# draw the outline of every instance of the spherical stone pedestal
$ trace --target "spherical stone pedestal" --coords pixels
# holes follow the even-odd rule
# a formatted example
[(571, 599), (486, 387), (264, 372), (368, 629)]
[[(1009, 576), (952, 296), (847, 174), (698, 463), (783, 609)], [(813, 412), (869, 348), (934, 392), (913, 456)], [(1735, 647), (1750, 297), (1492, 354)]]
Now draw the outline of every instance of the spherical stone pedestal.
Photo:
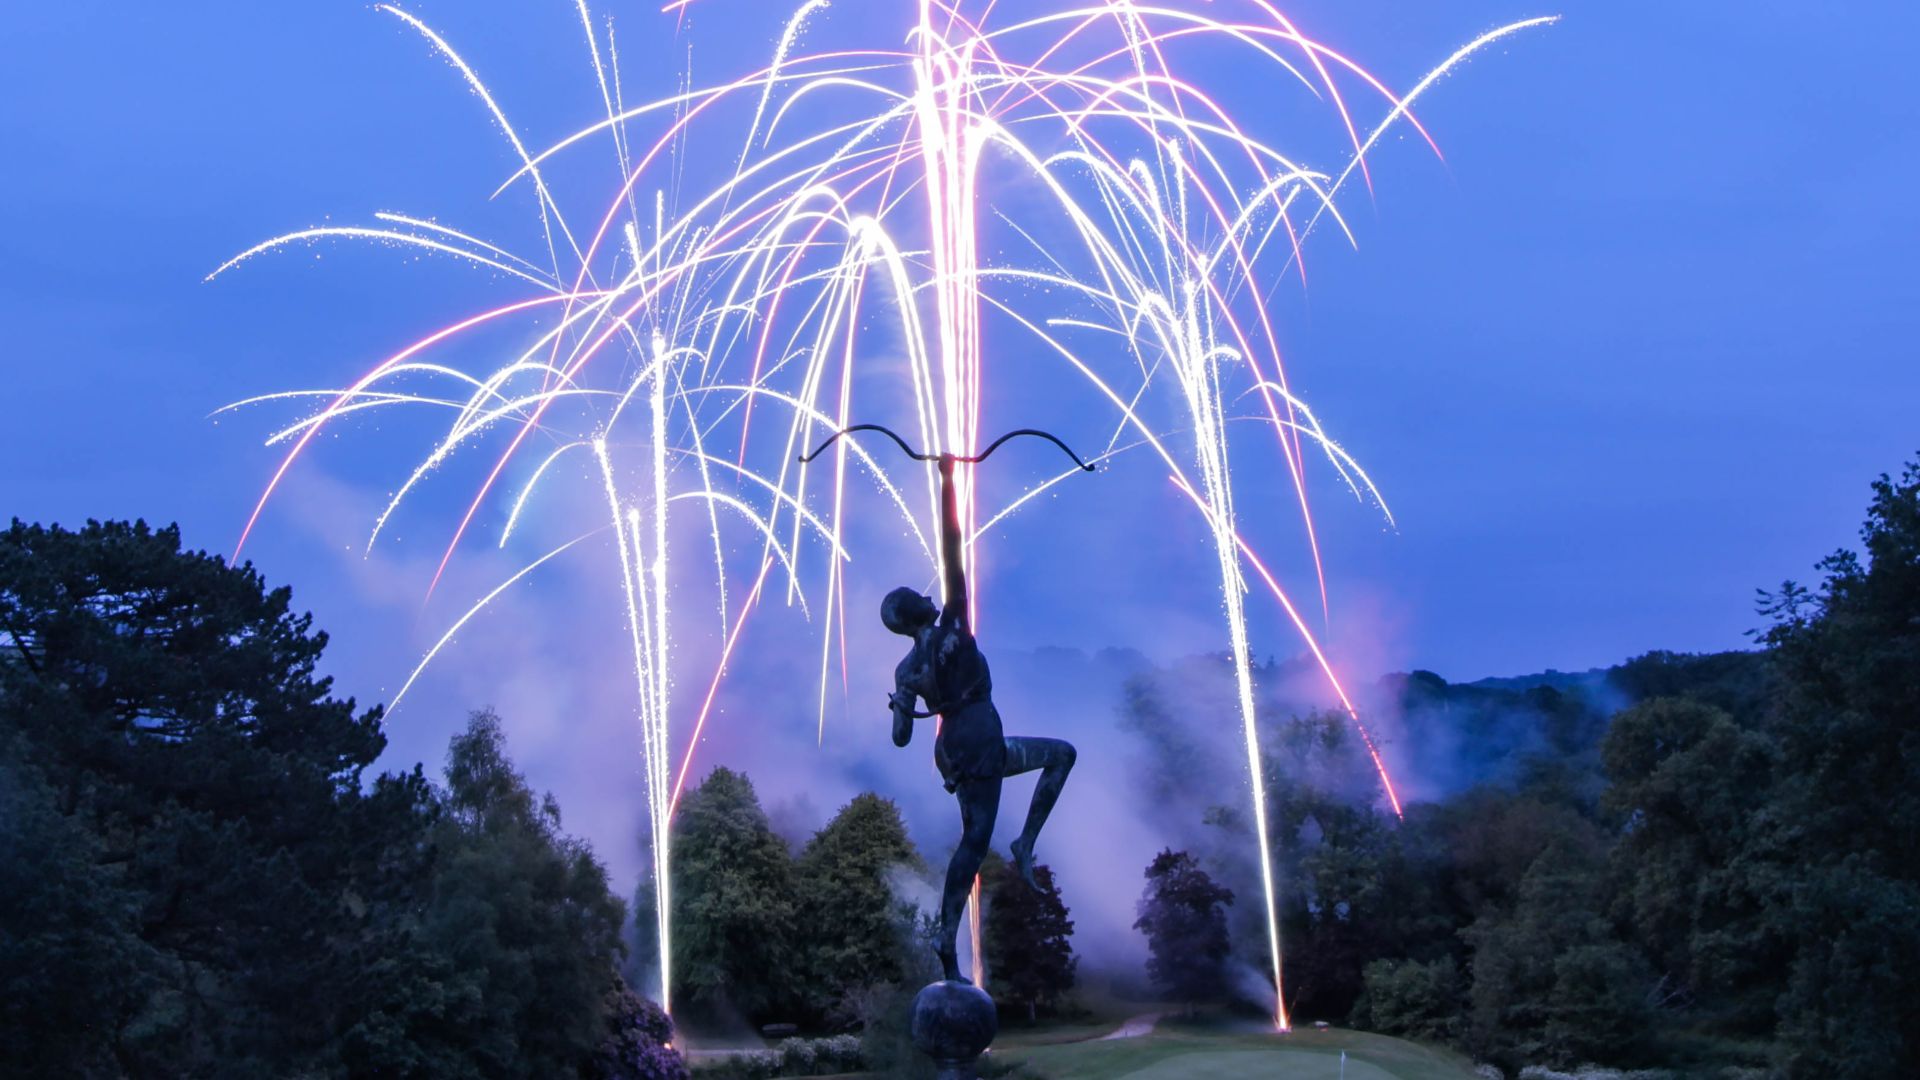
[(917, 1049), (932, 1059), (939, 1070), (940, 1080), (972, 1080), (976, 1076), (975, 1063), (997, 1034), (997, 1011), (991, 998), (982, 990), (969, 984), (942, 980), (926, 986), (915, 998), (910, 1027), (911, 1038)]

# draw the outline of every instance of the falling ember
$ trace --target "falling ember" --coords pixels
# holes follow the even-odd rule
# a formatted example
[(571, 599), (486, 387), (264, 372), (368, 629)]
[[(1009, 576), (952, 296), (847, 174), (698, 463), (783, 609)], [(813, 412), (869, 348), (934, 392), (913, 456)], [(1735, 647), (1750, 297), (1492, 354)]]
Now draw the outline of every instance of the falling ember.
[[(983, 362), (985, 321), (1030, 336), (1022, 363), (1052, 365), (1076, 391), (1036, 404), (1045, 417), (1099, 415), (1113, 432), (1102, 458), (1145, 449), (1204, 519), (1235, 675), (1262, 871), (1277, 1028), (1286, 1029), (1276, 888), (1250, 663), (1246, 567), (1255, 569), (1357, 726), (1361, 722), (1311, 627), (1251, 544), (1236, 504), (1233, 460), (1244, 444), (1269, 447), (1291, 485), (1323, 610), (1328, 595), (1308, 492), (1308, 466), (1320, 460), (1356, 498), (1386, 507), (1364, 471), (1288, 386), (1266, 297), (1323, 224), (1352, 239), (1336, 199), (1387, 130), (1404, 123), (1425, 136), (1410, 106), (1444, 74), (1488, 44), (1552, 19), (1525, 20), (1479, 36), (1402, 94), (1300, 30), (1268, 0), (1083, 0), (1052, 4), (918, 0), (910, 26), (876, 29), (878, 46), (809, 52), (801, 40), (828, 0), (798, 4), (767, 66), (738, 79), (626, 105), (615, 30), (575, 0), (605, 118), (535, 152), (454, 45), (409, 12), (383, 5), (449, 61), (521, 163), (503, 186), (529, 187), (544, 246), (530, 257), (420, 216), (378, 214), (375, 225), (303, 229), (251, 247), (213, 274), (292, 245), (364, 239), (460, 260), (535, 293), (426, 334), (343, 389), (271, 394), (244, 402), (313, 400), (321, 407), (268, 439), (289, 445), (246, 529), (321, 429), (352, 413), (405, 405), (454, 416), (375, 521), (368, 542), (448, 460), (505, 442), (450, 532), (441, 572), (482, 509), (501, 509), (500, 546), (540, 512), (537, 492), (589, 461), (606, 515), (599, 527), (545, 552), (476, 603), (421, 660), (422, 669), (469, 619), (515, 582), (595, 534), (613, 542), (633, 659), (664, 1007), (672, 978), (670, 821), (741, 630), (773, 585), (821, 629), (817, 727), (822, 739), (835, 657), (845, 679), (847, 481), (868, 475), (934, 562), (914, 501), (934, 498), (930, 471), (892, 473), (848, 439), (816, 467), (797, 466), (794, 453), (827, 432), (910, 400), (920, 445), (961, 454), (977, 451), (984, 387), (1006, 375)], [(1319, 98), (1344, 149), (1339, 169), (1310, 169), (1258, 135), (1262, 115), (1237, 117), (1175, 58), (1202, 43)], [(713, 542), (678, 551), (677, 580), (710, 576), (725, 645), (695, 709), (674, 696), (675, 638), (691, 617), (670, 600), (669, 517), (694, 513)], [(558, 155), (604, 141), (619, 169), (605, 203), (576, 222), (557, 199), (544, 173)], [(449, 347), (504, 325), (532, 341), (478, 374), (457, 366)], [(982, 524), (981, 492), (963, 472), (959, 494), (973, 580), (988, 527), (1052, 482), (1018, 493)], [(683, 191), (679, 179), (704, 138), (718, 138), (732, 171), (707, 188)], [(982, 223), (1001, 223), (1032, 250), (983, 259)], [(887, 355), (894, 385), (870, 402), (857, 392), (876, 352)], [(1401, 804), (1370, 734), (1359, 728), (1394, 812)], [(1264, 426), (1263, 439), (1228, 440), (1236, 421)], [(676, 0), (663, 8), (675, 24), (705, 4)], [(741, 576), (730, 551), (759, 547)], [(973, 965), (982, 975), (975, 882)], [(676, 704), (687, 731), (675, 765)], [(1011, 169), (1021, 197), (998, 200)]]

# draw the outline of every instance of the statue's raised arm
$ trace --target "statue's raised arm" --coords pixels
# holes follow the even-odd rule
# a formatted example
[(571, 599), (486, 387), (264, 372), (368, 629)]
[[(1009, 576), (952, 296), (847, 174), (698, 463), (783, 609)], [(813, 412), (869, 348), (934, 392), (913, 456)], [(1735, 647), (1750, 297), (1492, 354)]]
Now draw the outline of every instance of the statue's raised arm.
[(944, 575), (944, 601), (941, 620), (944, 625), (968, 625), (969, 602), (964, 562), (963, 539), (954, 474), (957, 458), (950, 453), (942, 453), (937, 460), (941, 481), (941, 551)]

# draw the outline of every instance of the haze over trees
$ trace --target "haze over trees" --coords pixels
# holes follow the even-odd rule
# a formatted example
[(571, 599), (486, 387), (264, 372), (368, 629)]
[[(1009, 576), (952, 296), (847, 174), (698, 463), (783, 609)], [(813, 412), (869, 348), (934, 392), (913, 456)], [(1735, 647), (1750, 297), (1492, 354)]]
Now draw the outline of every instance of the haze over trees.
[[(1283, 699), (1288, 672), (1272, 665), (1261, 671), (1266, 777), (1292, 1009), (1298, 1017), (1350, 1020), (1387, 1033), (1444, 1040), (1503, 1066), (1660, 1065), (1709, 1076), (1724, 1068), (1770, 1069), (1790, 1077), (1920, 1076), (1920, 878), (1920, 608), (1920, 462), (1875, 481), (1859, 548), (1823, 559), (1816, 586), (1789, 583), (1761, 595), (1759, 651), (1702, 657), (1653, 652), (1610, 670), (1451, 685), (1427, 672), (1386, 680), (1381, 689), (1404, 719), (1403, 756), (1444, 785), (1439, 800), (1409, 805), (1403, 822), (1386, 810), (1364, 748), (1343, 719), (1304, 712)], [(1177, 692), (1150, 675), (1130, 691), (1127, 719), (1156, 753), (1195, 760), (1177, 741), (1181, 702), (1208, 716), (1209, 682), (1183, 673)], [(1245, 816), (1230, 805), (1195, 814), (1194, 851), (1230, 888), (1259, 889)], [(1265, 960), (1265, 931), (1237, 912), (1232, 924), (1235, 952), (1254, 966)]]

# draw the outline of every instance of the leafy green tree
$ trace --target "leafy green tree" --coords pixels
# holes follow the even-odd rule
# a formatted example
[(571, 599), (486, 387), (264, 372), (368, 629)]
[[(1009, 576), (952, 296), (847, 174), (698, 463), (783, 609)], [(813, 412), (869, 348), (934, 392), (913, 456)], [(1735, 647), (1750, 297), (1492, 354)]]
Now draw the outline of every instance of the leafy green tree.
[(1235, 899), (1231, 891), (1217, 884), (1188, 853), (1166, 849), (1152, 860), (1145, 872), (1147, 882), (1134, 926), (1147, 937), (1150, 955), (1147, 972), (1155, 987), (1169, 998), (1190, 1004), (1217, 996), (1225, 990), (1225, 964), (1230, 951), (1225, 910)]
[(1811, 594), (1790, 583), (1766, 599), (1764, 610), (1777, 620), (1762, 637), (1772, 650), (1780, 680), (1779, 735), (1794, 768), (1788, 796), (1805, 815), (1800, 824), (1808, 841), (1838, 850), (1897, 852), (1920, 836), (1920, 806), (1910, 799), (1866, 800), (1860, 793), (1910, 790), (1920, 779), (1920, 762), (1912, 752), (1913, 717), (1920, 714), (1920, 536), (1920, 461), (1914, 462), (1897, 483), (1884, 475), (1872, 484), (1874, 495), (1861, 535), (1864, 556), (1843, 549), (1820, 563), (1826, 577)]
[(800, 1007), (782, 974), (794, 972), (796, 916), (792, 859), (784, 842), (772, 831), (750, 781), (742, 774), (719, 766), (682, 800), (675, 819), (672, 854), (673, 972), (675, 1000), (706, 1010), (735, 1009), (757, 1023), (777, 1018), (780, 1010)]
[(804, 928), (797, 946), (805, 954), (802, 966), (808, 975), (812, 1013), (845, 1012), (848, 995), (875, 983), (900, 983), (902, 976), (900, 939), (911, 932), (911, 907), (896, 898), (887, 876), (899, 867), (917, 873), (924, 868), (895, 803), (870, 792), (856, 796), (808, 842), (797, 862), (798, 926)]
[(1599, 852), (1607, 839), (1594, 823), (1566, 805), (1539, 800), (1531, 795), (1482, 786), (1464, 793), (1436, 809), (1428, 825), (1442, 851), (1443, 900), (1460, 926), (1469, 923), (1481, 914), (1496, 910), (1510, 910), (1518, 903), (1525, 876), (1543, 853), (1556, 842), (1565, 842), (1584, 852)]
[(1647, 991), (1652, 981), (1640, 956), (1618, 939), (1602, 915), (1603, 853), (1567, 838), (1553, 841), (1525, 873), (1512, 911), (1490, 910), (1462, 933), (1472, 950), (1467, 1040), (1475, 1052), (1510, 1065), (1543, 1064), (1570, 1065), (1593, 1060), (1623, 1062), (1637, 1055), (1648, 1032)]
[(1024, 1011), (1027, 1022), (1034, 1023), (1041, 1011), (1054, 1011), (1074, 985), (1076, 962), (1070, 942), (1074, 926), (1050, 867), (1038, 864), (1033, 875), (1041, 890), (1035, 893), (1005, 860), (996, 859), (983, 869), (985, 901), (983, 936), (994, 992), (999, 1002)]
[(1790, 978), (1780, 1001), (1781, 1062), (1793, 1076), (1887, 1076), (1920, 1074), (1920, 1025), (1911, 1003), (1920, 995), (1920, 970), (1904, 958), (1920, 956), (1920, 804), (1911, 795), (1920, 784), (1920, 553), (1920, 460), (1895, 478), (1878, 477), (1861, 536), (1863, 554), (1842, 550), (1820, 563), (1824, 580), (1812, 591), (1789, 582), (1777, 593), (1763, 595), (1763, 611), (1775, 621), (1764, 634), (1779, 683), (1771, 722), (1784, 764), (1769, 813), (1777, 820), (1781, 862), (1793, 870), (1793, 889), (1774, 920), (1796, 943)]
[(487, 1072), (553, 1076), (577, 1074), (603, 1038), (603, 1010), (618, 978), (624, 905), (609, 889), (604, 871), (585, 844), (562, 833), (559, 807), (551, 796), (537, 797), (508, 760), (500, 718), (489, 709), (473, 713), (465, 731), (452, 740), (446, 761), (446, 811), (436, 831), (437, 860), (432, 904), (422, 921), (422, 937), (460, 973), (454, 985), (468, 1001), (457, 1036)]
[(490, 710), (480, 710), (449, 744), (445, 787), (436, 793), (436, 815), (420, 847), (430, 856), (425, 868), (375, 919), (377, 948), (368, 949), (362, 979), (385, 995), (344, 1041), (346, 1070), (356, 1075), (581, 1077), (596, 1080), (685, 1080), (685, 1065), (669, 1046), (672, 1026), (660, 1009), (634, 994), (621, 977), (623, 905), (607, 886), (606, 874), (583, 841), (565, 835), (555, 799), (536, 796), (508, 758), (501, 720)]
[[(1362, 992), (1362, 972), (1367, 961), (1400, 949), (1400, 899), (1388, 883), (1395, 827), (1389, 814), (1377, 804), (1378, 778), (1348, 717), (1316, 712), (1277, 724), (1265, 760), (1273, 859), (1280, 890), (1281, 935), (1287, 943), (1287, 987), (1290, 1007), (1308, 1015), (1345, 1016)], [(1262, 956), (1244, 958), (1260, 966), (1267, 944), (1265, 923), (1257, 920), (1238, 934), (1242, 949), (1255, 944)]]
[(1457, 966), (1450, 956), (1426, 963), (1405, 959), (1380, 959), (1368, 963), (1363, 972), (1365, 992), (1355, 1009), (1354, 1020), (1359, 1026), (1375, 1031), (1410, 1038), (1445, 1042), (1454, 1040), (1460, 1033), (1464, 984)]
[(1701, 1001), (1733, 1031), (1763, 1036), (1770, 1027), (1780, 977), (1790, 958), (1786, 941), (1765, 913), (1789, 891), (1788, 877), (1774, 856), (1769, 809), (1779, 757), (1777, 745), (1765, 732), (1743, 726), (1725, 711), (1687, 699), (1655, 698), (1617, 714), (1604, 744), (1603, 757), (1611, 783), (1602, 804), (1622, 830), (1612, 853), (1619, 909), (1667, 983), (1662, 994), (1678, 1001)]

